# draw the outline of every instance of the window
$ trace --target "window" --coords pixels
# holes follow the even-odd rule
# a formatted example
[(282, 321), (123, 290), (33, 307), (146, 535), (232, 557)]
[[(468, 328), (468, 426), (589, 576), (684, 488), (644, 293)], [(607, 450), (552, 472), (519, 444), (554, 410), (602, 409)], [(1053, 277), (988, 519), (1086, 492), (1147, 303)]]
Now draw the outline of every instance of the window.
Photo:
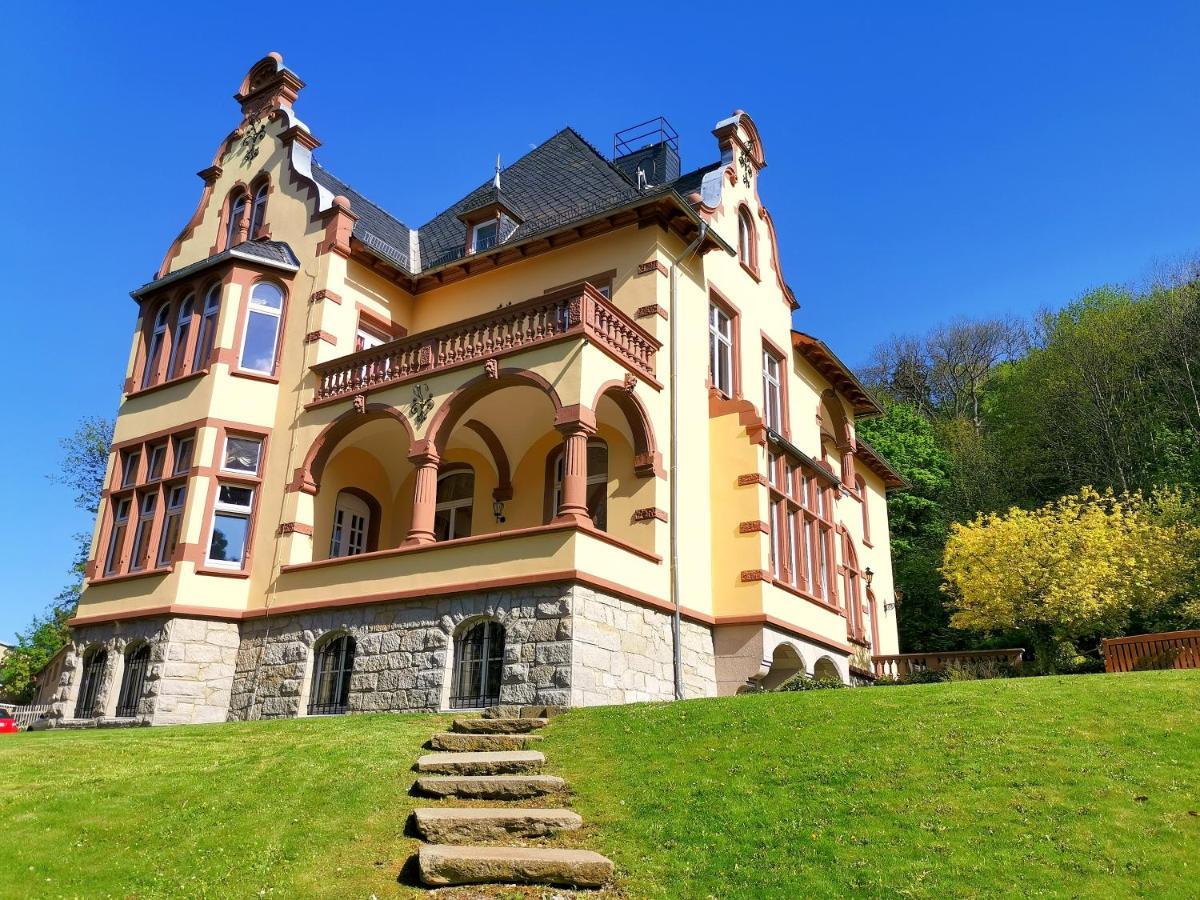
[(764, 349), (763, 354), (763, 375), (764, 413), (767, 427), (777, 432), (782, 432), (782, 406), (781, 367), (780, 360), (769, 351)]
[(384, 336), (367, 326), (360, 324), (356, 332), (355, 350), (359, 351), (376, 347), (388, 342), (390, 338)]
[(177, 439), (175, 446), (175, 457), (174, 461), (173, 474), (177, 475), (185, 473), (190, 468), (192, 464), (194, 441), (193, 437), (187, 436)]
[(274, 373), (279, 328), (283, 299), (282, 291), (271, 282), (260, 282), (253, 287), (250, 297), (240, 363), (242, 369), (269, 375)]
[(710, 364), (709, 375), (712, 385), (728, 398), (734, 395), (733, 378), (733, 340), (732, 319), (722, 307), (712, 302), (710, 306), (709, 337), (710, 351)]
[(226, 437), (224, 454), (221, 467), (223, 471), (234, 472), (253, 475), (257, 475), (259, 470), (262, 442), (260, 438), (239, 437), (230, 435)]
[(864, 479), (860, 476), (856, 476), (855, 480), (855, 484), (861, 504), (862, 528), (863, 541), (865, 545), (871, 546), (871, 538), (870, 521), (868, 497)]
[(95, 649), (85, 656), (81, 684), (75, 711), (75, 718), (81, 719), (94, 717), (98, 712), (96, 708), (98, 692), (102, 681), (107, 662), (107, 652), (102, 649)]
[(482, 621), (468, 628), (455, 640), (454, 667), (450, 704), (451, 708), (462, 709), (481, 708), (497, 704), (499, 700), (505, 641), (505, 633), (502, 625), (494, 621)]
[(851, 539), (848, 533), (843, 533), (842, 554), (845, 577), (844, 588), (848, 635), (851, 640), (865, 641), (867, 632), (861, 588), (862, 580), (856, 553)]
[(150, 648), (148, 644), (143, 642), (131, 651), (126, 653), (122, 682), (116, 710), (117, 717), (132, 717), (137, 715), (139, 702), (143, 694), (146, 670), (149, 662)]
[(192, 367), (193, 371), (197, 371), (206, 367), (209, 363), (213, 347), (220, 304), (220, 294), (221, 286), (218, 284), (211, 287), (206, 296), (203, 314), (198, 333)]
[(133, 540), (133, 549), (130, 566), (131, 570), (140, 570), (146, 568), (149, 560), (151, 535), (153, 528), (158, 497), (157, 491), (147, 491), (139, 496), (139, 512)]
[(133, 485), (137, 479), (139, 462), (141, 457), (140, 450), (136, 449), (125, 451), (122, 474), (121, 487), (127, 487)]
[(173, 378), (182, 373), (184, 363), (186, 359), (186, 350), (194, 309), (194, 298), (190, 294), (180, 306), (176, 319), (176, 326), (174, 339), (172, 343), (170, 359), (166, 378)]
[[(606, 443), (599, 439), (591, 439), (587, 443), (586, 480), (586, 501), (588, 513), (597, 529), (607, 531), (608, 452)], [(554, 462), (554, 477), (552, 503), (552, 517), (557, 515), (561, 506), (565, 461), (565, 452), (560, 447)]]
[(248, 232), (249, 239), (253, 240), (257, 238), (259, 230), (264, 225), (265, 211), (269, 186), (264, 183), (257, 190), (254, 196)]
[(165, 442), (150, 447), (147, 477), (148, 480), (156, 480), (161, 479), (164, 470), (167, 453), (167, 446)]
[(470, 536), (472, 523), (474, 480), (473, 470), (466, 468), (454, 470), (441, 474), (438, 479), (434, 526), (435, 540), (443, 541)]
[(120, 567), (122, 550), (128, 524), (131, 502), (131, 497), (125, 496), (112, 500), (113, 518), (108, 547), (105, 560), (104, 574), (114, 574)]
[(494, 219), (473, 226), (471, 248), (472, 252), (480, 252), (494, 247), (498, 242), (498, 223)]
[(234, 201), (231, 207), (229, 222), (227, 226), (226, 245), (226, 249), (233, 247), (236, 241), (238, 233), (238, 227), (246, 213), (248, 200), (246, 194), (240, 194)]
[(207, 557), (207, 563), (224, 568), (240, 569), (244, 567), (254, 495), (253, 487), (221, 483), (218, 487), (218, 494), (214, 508), (213, 522)]
[(186, 498), (186, 485), (177, 485), (169, 488), (167, 506), (158, 555), (158, 565), (165, 566), (173, 560), (177, 547), (181, 526), (183, 509)]
[(329, 556), (332, 558), (360, 554), (367, 551), (367, 538), (370, 525), (370, 508), (363, 498), (343, 490), (337, 495)]
[(166, 337), (170, 309), (169, 304), (163, 303), (156, 312), (145, 361), (142, 382), (142, 388), (148, 387), (156, 376), (159, 360)]
[(823, 478), (807, 466), (787, 455), (771, 453), (768, 457), (768, 482), (770, 494), (769, 520), (771, 572), (776, 579), (826, 603), (833, 604), (835, 593), (830, 576), (832, 569), (832, 540), (833, 525), (827, 475)]
[(753, 271), (757, 269), (756, 260), (756, 236), (753, 221), (748, 210), (744, 207), (739, 210), (738, 219), (738, 251), (739, 261), (747, 268)]
[(342, 635), (327, 641), (316, 649), (308, 710), (308, 715), (321, 715), (342, 714), (347, 711), (351, 677), (356, 647), (355, 639), (348, 635)]

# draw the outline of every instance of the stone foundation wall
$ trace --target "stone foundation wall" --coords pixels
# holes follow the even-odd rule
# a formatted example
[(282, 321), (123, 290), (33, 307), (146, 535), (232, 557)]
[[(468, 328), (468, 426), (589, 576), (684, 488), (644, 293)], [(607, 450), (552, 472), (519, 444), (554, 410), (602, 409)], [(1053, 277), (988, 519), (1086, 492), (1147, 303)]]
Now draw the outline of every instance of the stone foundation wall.
[(159, 686), (158, 682), (166, 655), (166, 619), (146, 619), (126, 622), (107, 623), (73, 629), (71, 645), (64, 657), (58, 682), (52, 693), (52, 717), (61, 720), (74, 718), (83, 674), (83, 655), (90, 650), (102, 648), (107, 652), (107, 661), (97, 694), (96, 707), (97, 715), (110, 716), (114, 715), (120, 689), (126, 650), (133, 644), (144, 641), (150, 644), (150, 657), (145, 679), (143, 694), (138, 706), (138, 716), (151, 716)]
[[(571, 705), (603, 705), (674, 698), (672, 615), (648, 608), (578, 585), (574, 590), (572, 688)], [(681, 623), (681, 634), (684, 692), (686, 697), (715, 696), (716, 686), (712, 633), (708, 627), (684, 619)]]
[(331, 634), (346, 633), (355, 638), (356, 648), (348, 704), (350, 712), (438, 710), (448, 704), (453, 651), (451, 638), (465, 620), (490, 615), (505, 625), (506, 635), (500, 703), (562, 705), (569, 703), (571, 667), (571, 586), (563, 584), (469, 594), (421, 603), (411, 601), (301, 613), (244, 622), (229, 718), (234, 719), (288, 717), (306, 713), (314, 644)]

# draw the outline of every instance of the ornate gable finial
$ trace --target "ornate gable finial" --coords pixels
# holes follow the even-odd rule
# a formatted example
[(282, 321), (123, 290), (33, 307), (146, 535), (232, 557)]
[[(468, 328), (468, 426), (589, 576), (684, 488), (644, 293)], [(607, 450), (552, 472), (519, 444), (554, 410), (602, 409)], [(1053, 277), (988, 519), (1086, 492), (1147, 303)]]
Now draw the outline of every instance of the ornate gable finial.
[(243, 115), (248, 121), (262, 120), (278, 109), (291, 107), (305, 83), (284, 66), (281, 54), (272, 52), (252, 66), (244, 78), (234, 99), (241, 104)]

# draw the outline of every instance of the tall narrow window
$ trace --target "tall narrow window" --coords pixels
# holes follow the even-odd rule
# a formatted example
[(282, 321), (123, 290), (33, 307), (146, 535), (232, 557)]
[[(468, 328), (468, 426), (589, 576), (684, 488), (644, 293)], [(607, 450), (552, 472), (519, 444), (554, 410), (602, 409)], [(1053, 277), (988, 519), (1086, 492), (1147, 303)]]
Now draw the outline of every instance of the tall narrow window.
[(454, 670), (450, 701), (450, 706), (455, 709), (488, 707), (499, 702), (500, 686), (503, 664), (505, 633), (502, 625), (494, 621), (483, 621), (471, 626), (456, 639), (454, 649)]
[(167, 494), (168, 500), (158, 555), (158, 565), (163, 566), (168, 565), (173, 559), (177, 548), (181, 526), (183, 509), (186, 498), (186, 485), (177, 485), (169, 488)]
[[(599, 438), (587, 441), (587, 458), (586, 501), (589, 515), (597, 529), (607, 531), (608, 454), (607, 444)], [(564, 452), (560, 448), (555, 459), (552, 510), (552, 517), (557, 515), (561, 506), (564, 476), (565, 458)]]
[(193, 371), (197, 371), (208, 366), (213, 348), (220, 305), (220, 294), (221, 286), (218, 284), (211, 287), (206, 296), (203, 313), (200, 323), (192, 366)]
[(75, 718), (91, 718), (98, 714), (97, 705), (98, 693), (104, 674), (107, 662), (107, 652), (102, 649), (96, 649), (86, 655), (83, 664), (83, 673), (75, 711)]
[(207, 557), (208, 564), (224, 568), (243, 569), (248, 542), (250, 521), (253, 508), (254, 491), (252, 487), (229, 484), (220, 484), (214, 509), (213, 522)]
[(141, 494), (139, 500), (139, 512), (133, 540), (133, 548), (130, 565), (131, 570), (140, 570), (146, 568), (149, 561), (150, 551), (150, 543), (158, 497), (157, 491), (151, 490)]
[(120, 568), (122, 550), (128, 525), (131, 503), (133, 499), (129, 496), (124, 496), (113, 500), (113, 518), (105, 561), (104, 573), (107, 575), (116, 572)]
[(164, 471), (167, 453), (167, 446), (165, 442), (150, 447), (148, 453), (149, 453), (146, 480), (157, 480), (161, 478)]
[(335, 508), (330, 550), (329, 554), (331, 558), (361, 554), (367, 551), (367, 538), (370, 525), (370, 508), (363, 498), (342, 490), (338, 495)]
[(250, 240), (255, 240), (260, 229), (264, 224), (268, 190), (268, 185), (264, 183), (256, 191), (252, 206), (248, 234)]
[(767, 427), (777, 432), (782, 432), (782, 406), (781, 367), (780, 360), (772, 353), (764, 349), (763, 354), (763, 372), (764, 414)]
[(169, 379), (182, 374), (186, 356), (186, 350), (194, 309), (194, 297), (189, 295), (180, 306), (176, 319), (175, 333), (171, 348), (171, 352), (167, 375)]
[(130, 652), (126, 652), (121, 688), (116, 711), (117, 717), (132, 717), (137, 715), (139, 703), (143, 694), (146, 670), (149, 662), (150, 648), (147, 643), (142, 643)]
[(739, 210), (738, 221), (738, 250), (740, 262), (747, 268), (752, 270), (756, 269), (755, 260), (755, 248), (754, 243), (755, 237), (753, 223), (747, 210), (743, 208)]
[(156, 313), (147, 351), (142, 381), (142, 388), (148, 387), (156, 377), (159, 364), (159, 360), (167, 334), (169, 314), (169, 304), (165, 303), (159, 307)]
[(861, 504), (861, 510), (863, 541), (867, 546), (871, 546), (871, 533), (868, 495), (864, 479), (860, 476), (856, 476), (855, 483)]
[(435, 540), (443, 541), (470, 536), (472, 523), (474, 484), (474, 477), (472, 469), (457, 469), (440, 475), (438, 479), (434, 526)]
[(191, 467), (192, 463), (194, 443), (194, 438), (189, 435), (178, 439), (175, 444), (175, 455), (173, 467), (173, 475), (179, 475), (185, 473)]
[(325, 715), (342, 714), (347, 711), (351, 677), (356, 647), (355, 639), (348, 635), (342, 635), (326, 642), (315, 651), (313, 673), (308, 710), (308, 715)]
[(243, 193), (238, 196), (234, 201), (231, 207), (229, 221), (227, 226), (226, 245), (226, 250), (234, 246), (238, 235), (238, 227), (245, 215), (248, 201), (247, 196)]
[(732, 397), (734, 392), (733, 345), (732, 319), (721, 307), (714, 303), (710, 305), (709, 330), (710, 358), (710, 380), (714, 387), (727, 397)]
[(138, 473), (138, 467), (140, 462), (141, 456), (140, 450), (134, 449), (125, 452), (123, 459), (123, 464), (121, 486), (126, 487), (133, 485), (137, 479)]
[(271, 282), (260, 282), (254, 286), (249, 301), (240, 365), (242, 369), (269, 375), (274, 372), (283, 296), (282, 291)]

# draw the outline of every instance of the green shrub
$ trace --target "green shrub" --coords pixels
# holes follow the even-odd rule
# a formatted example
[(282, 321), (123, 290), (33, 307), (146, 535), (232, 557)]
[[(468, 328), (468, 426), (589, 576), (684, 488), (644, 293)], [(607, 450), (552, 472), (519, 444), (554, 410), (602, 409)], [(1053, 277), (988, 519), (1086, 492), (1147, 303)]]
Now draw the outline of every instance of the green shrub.
[(802, 691), (843, 688), (847, 686), (840, 679), (831, 677), (812, 677), (801, 672), (778, 687), (775, 691)]

